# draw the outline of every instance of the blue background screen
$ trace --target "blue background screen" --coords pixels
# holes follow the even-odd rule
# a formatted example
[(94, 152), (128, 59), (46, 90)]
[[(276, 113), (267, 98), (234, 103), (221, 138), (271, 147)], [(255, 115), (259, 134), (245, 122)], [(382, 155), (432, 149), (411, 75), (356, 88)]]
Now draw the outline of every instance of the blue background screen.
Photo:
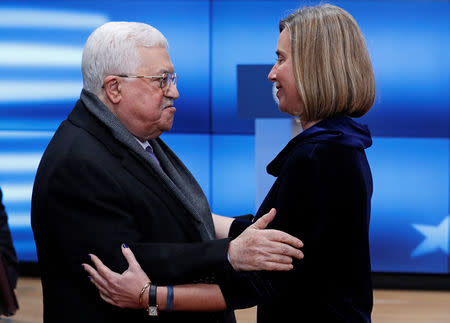
[[(41, 156), (59, 123), (67, 117), (82, 90), (81, 55), (85, 41), (93, 30), (107, 21), (139, 21), (155, 26), (165, 35), (170, 44), (169, 53), (180, 78), (178, 85), (180, 94), (173, 130), (161, 136), (187, 165), (202, 186), (214, 213), (232, 216), (256, 212), (255, 121), (250, 112), (261, 107), (276, 108), (271, 98), (270, 90), (265, 71), (275, 62), (279, 20), (301, 5), (317, 4), (319, 1), (222, 1), (218, 0), (160, 1), (15, 1), (0, 2), (0, 182), (15, 244), (20, 261), (36, 261), (36, 253), (30, 224), (30, 202), (33, 180)], [(373, 136), (373, 145), (367, 152), (374, 179), (374, 190), (370, 233), (373, 271), (385, 272), (449, 273), (449, 126), (450, 50), (449, 1), (406, 1), (329, 1), (351, 12), (362, 29), (370, 52), (376, 77), (377, 93), (373, 109), (359, 121), (368, 124)], [(276, 117), (286, 117), (277, 112)]]

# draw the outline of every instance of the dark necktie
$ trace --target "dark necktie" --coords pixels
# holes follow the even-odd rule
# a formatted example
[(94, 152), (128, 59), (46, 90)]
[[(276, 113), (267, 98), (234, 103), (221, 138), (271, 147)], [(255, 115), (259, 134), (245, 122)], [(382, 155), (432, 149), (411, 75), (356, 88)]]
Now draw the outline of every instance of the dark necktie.
[(145, 149), (153, 160), (161, 167), (159, 162), (157, 158), (154, 153), (152, 148), (151, 145), (150, 145), (145, 148)]

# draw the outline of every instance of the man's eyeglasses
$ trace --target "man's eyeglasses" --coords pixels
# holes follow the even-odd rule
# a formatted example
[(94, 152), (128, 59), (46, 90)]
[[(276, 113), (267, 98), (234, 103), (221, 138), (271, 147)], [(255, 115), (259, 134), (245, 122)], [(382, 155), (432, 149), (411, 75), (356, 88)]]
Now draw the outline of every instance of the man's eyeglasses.
[(133, 75), (119, 74), (115, 76), (117, 76), (125, 78), (134, 78), (155, 79), (159, 79), (160, 81), (160, 88), (164, 91), (166, 92), (169, 88), (170, 84), (171, 83), (176, 86), (178, 80), (178, 76), (177, 73), (163, 73), (162, 75), (158, 76), (153, 76), (137, 75)]

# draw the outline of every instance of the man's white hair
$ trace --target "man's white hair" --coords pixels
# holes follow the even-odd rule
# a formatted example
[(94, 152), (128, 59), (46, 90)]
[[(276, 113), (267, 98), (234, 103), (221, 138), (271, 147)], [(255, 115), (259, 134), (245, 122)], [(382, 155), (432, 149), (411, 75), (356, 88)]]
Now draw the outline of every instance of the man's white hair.
[(168, 49), (168, 43), (166, 39), (159, 30), (153, 27), (143, 23), (131, 22), (108, 22), (96, 29), (89, 37), (83, 50), (82, 61), (83, 88), (98, 95), (102, 88), (104, 79), (107, 75), (135, 73), (140, 64), (140, 56), (138, 52), (138, 47), (155, 47), (160, 46)]

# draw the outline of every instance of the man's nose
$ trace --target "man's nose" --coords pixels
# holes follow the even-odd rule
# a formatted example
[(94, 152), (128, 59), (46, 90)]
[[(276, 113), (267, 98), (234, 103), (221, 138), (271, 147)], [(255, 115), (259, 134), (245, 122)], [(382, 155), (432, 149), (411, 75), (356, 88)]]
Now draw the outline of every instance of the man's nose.
[(175, 100), (179, 98), (179, 93), (176, 85), (171, 82), (169, 84), (169, 89), (168, 87), (166, 94), (165, 92), (165, 96), (170, 98), (174, 100)]

